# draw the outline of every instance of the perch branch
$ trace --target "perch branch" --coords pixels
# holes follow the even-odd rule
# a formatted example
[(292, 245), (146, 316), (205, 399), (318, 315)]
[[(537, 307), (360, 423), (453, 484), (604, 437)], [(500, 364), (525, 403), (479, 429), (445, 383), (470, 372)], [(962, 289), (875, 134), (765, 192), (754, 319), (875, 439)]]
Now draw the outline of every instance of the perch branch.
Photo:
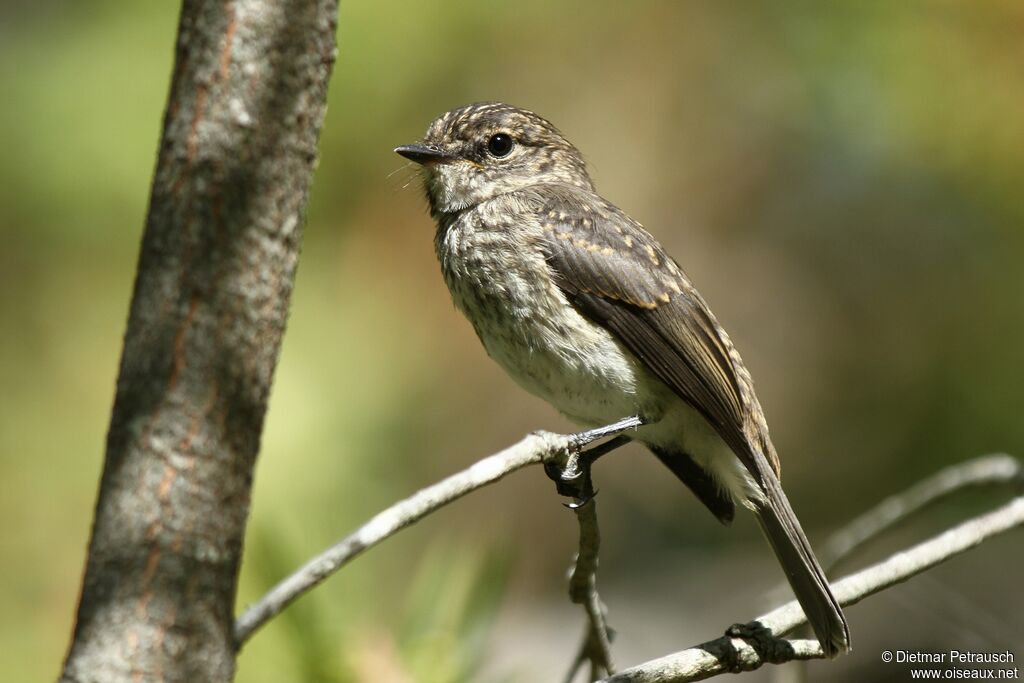
[[(815, 640), (787, 640), (779, 638), (806, 623), (806, 618), (797, 602), (793, 601), (760, 617), (747, 626), (759, 631), (767, 637), (742, 639), (725, 636), (679, 652), (641, 664), (605, 679), (602, 683), (680, 683), (705, 679), (721, 673), (758, 669), (766, 663), (822, 658), (823, 653)], [(833, 591), (842, 606), (855, 604), (867, 597), (906, 580), (966, 551), (987, 539), (1024, 524), (1024, 495), (993, 511), (967, 521), (930, 539), (833, 584)]]
[(600, 599), (596, 586), (600, 539), (595, 500), (591, 498), (583, 504), (573, 508), (578, 520), (580, 532), (579, 549), (569, 583), (569, 594), (572, 602), (583, 606), (588, 620), (578, 654), (565, 679), (567, 683), (572, 681), (583, 664), (589, 662), (591, 673), (589, 680), (614, 673), (614, 666), (611, 653), (611, 635), (606, 620), (606, 610)]
[(873, 508), (862, 514), (830, 537), (818, 554), (823, 567), (832, 567), (870, 540), (933, 503), (965, 488), (1016, 482), (1024, 484), (1024, 469), (1016, 458), (1003, 454), (982, 456), (948, 467), (917, 483), (900, 493), (887, 498)]
[(630, 418), (608, 426), (570, 435), (536, 432), (503, 451), (485, 458), (466, 469), (418, 492), (382, 511), (354, 532), (312, 559), (278, 584), (243, 613), (235, 623), (234, 635), (236, 647), (240, 648), (259, 628), (299, 597), (320, 583), (359, 554), (449, 503), (477, 489), (497, 481), (506, 475), (526, 466), (548, 461), (556, 456), (568, 457), (599, 438), (612, 436), (641, 424), (637, 418)]
[[(569, 584), (570, 599), (575, 604), (582, 605), (587, 616), (586, 628), (578, 653), (565, 678), (566, 683), (570, 683), (584, 664), (589, 662), (591, 682), (603, 675), (614, 673), (610, 642), (610, 631), (606, 621), (606, 610), (597, 592), (596, 581), (600, 542), (600, 536), (596, 510), (595, 492), (591, 476), (591, 467), (597, 459), (629, 442), (629, 438), (621, 434), (603, 443), (588, 449), (565, 452), (544, 462), (546, 474), (555, 482), (558, 493), (574, 498), (574, 502), (566, 506), (575, 511), (580, 530), (578, 550)], [(604, 428), (604, 436), (641, 425), (639, 417), (630, 417)]]

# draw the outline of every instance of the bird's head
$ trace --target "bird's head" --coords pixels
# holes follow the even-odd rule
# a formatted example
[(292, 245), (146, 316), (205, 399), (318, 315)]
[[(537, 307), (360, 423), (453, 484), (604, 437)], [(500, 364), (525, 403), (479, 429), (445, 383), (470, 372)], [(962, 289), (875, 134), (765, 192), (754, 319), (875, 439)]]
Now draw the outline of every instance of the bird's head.
[(473, 104), (452, 110), (440, 116), (431, 123), (422, 142), (396, 148), (395, 152), (421, 165), (424, 170), (425, 188), (433, 215), (457, 212), (497, 196), (538, 184), (561, 183), (593, 189), (582, 155), (550, 122), (532, 112), (497, 102)]

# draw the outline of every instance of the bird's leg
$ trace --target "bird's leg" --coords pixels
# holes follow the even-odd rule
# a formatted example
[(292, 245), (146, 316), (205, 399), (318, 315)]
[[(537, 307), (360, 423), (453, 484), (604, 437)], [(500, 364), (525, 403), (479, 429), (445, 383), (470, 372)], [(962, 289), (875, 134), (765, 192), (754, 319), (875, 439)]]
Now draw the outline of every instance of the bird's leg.
[(640, 416), (629, 416), (608, 425), (577, 433), (572, 438), (577, 450), (581, 449), (594, 441), (607, 436), (617, 435), (631, 429), (635, 429), (646, 424), (645, 419)]
[(580, 452), (576, 459), (583, 467), (588, 468), (601, 457), (625, 445), (631, 441), (631, 437), (621, 434), (609, 440)]
[[(631, 416), (611, 424), (582, 432), (573, 435), (568, 449), (549, 458), (544, 464), (546, 475), (555, 482), (558, 494), (576, 499), (569, 507), (577, 507), (583, 505), (595, 495), (590, 475), (590, 467), (600, 457), (628, 443), (631, 438), (621, 433), (627, 430), (636, 428), (644, 424), (644, 420), (638, 416)], [(597, 440), (609, 436), (615, 437), (592, 448), (584, 448)]]

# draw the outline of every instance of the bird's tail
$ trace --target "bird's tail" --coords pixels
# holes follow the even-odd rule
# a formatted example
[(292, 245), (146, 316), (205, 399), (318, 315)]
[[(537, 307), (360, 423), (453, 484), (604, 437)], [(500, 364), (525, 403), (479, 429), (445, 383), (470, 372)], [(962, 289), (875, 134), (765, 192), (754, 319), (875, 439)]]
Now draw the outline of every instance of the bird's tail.
[(847, 623), (841, 608), (831, 590), (827, 579), (813, 552), (807, 539), (777, 479), (770, 474), (763, 478), (764, 499), (755, 503), (755, 512), (765, 535), (770, 543), (803, 610), (826, 655), (831, 658), (850, 649), (850, 637)]

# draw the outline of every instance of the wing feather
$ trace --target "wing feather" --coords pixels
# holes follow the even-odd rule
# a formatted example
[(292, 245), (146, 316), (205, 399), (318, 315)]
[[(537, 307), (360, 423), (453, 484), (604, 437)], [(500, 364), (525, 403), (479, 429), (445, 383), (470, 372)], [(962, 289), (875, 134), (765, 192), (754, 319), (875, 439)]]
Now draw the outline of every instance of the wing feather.
[(777, 475), (779, 467), (751, 381), (727, 335), (681, 269), (640, 225), (608, 202), (593, 203), (595, 196), (569, 187), (548, 187), (543, 197), (541, 214), (547, 259), (556, 282), (570, 301), (586, 316), (605, 327), (673, 391), (702, 414), (740, 458), (757, 481), (763, 484), (764, 457)]

